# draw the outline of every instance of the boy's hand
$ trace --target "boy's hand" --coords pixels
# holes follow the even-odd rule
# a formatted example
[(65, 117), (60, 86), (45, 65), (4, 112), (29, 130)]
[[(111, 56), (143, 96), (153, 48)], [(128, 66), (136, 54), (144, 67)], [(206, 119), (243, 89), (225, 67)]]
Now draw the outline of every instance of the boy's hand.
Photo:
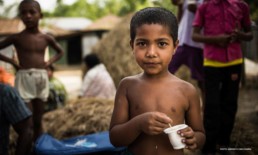
[(45, 62), (45, 66), (44, 67), (45, 69), (49, 68), (50, 64), (49, 62)]
[(140, 119), (140, 129), (145, 133), (151, 135), (156, 135), (162, 133), (164, 129), (169, 127), (170, 126), (168, 125), (173, 123), (172, 119), (169, 118), (166, 114), (159, 112), (148, 112), (143, 114), (142, 114)]
[(185, 138), (181, 141), (186, 144), (186, 148), (192, 150), (198, 149), (197, 148), (197, 142), (194, 131), (193, 131), (191, 127), (188, 127), (184, 129), (177, 131), (179, 132), (177, 133), (183, 137)]
[(239, 42), (241, 37), (243, 34), (243, 32), (238, 30), (239, 29), (235, 29), (231, 35), (231, 41), (230, 39), (231, 44), (233, 42)]
[(17, 71), (21, 69), (22, 69), (22, 67), (16, 63), (14, 63), (13, 66), (15, 69)]
[(232, 42), (236, 42), (240, 41), (240, 40), (242, 33), (240, 29), (240, 25), (237, 21), (235, 24), (235, 28), (231, 35), (231, 41), (230, 39), (231, 44)]
[(216, 37), (216, 44), (221, 47), (227, 47), (231, 40), (231, 35), (220, 35)]

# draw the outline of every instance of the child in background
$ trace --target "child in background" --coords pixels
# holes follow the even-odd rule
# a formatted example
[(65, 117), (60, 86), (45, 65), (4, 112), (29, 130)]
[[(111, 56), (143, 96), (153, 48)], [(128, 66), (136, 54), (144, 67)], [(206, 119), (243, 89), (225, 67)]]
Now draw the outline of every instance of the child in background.
[(203, 62), (203, 45), (200, 43), (193, 41), (191, 37), (192, 33), (192, 23), (194, 19), (195, 13), (199, 5), (203, 3), (203, 0), (183, 0), (183, 3), (184, 4), (180, 4), (182, 1), (180, 0), (172, 0), (173, 4), (178, 5), (179, 11), (181, 6), (182, 14), (181, 19), (177, 19), (180, 21), (179, 24), (178, 34), (179, 44), (175, 54), (173, 57), (173, 59), (169, 65), (169, 71), (173, 74), (175, 74), (182, 65), (185, 65), (190, 69), (191, 73), (191, 77), (196, 80), (201, 92), (201, 96), (203, 99), (204, 95), (204, 83)]
[(48, 111), (54, 110), (56, 109), (64, 106), (67, 99), (67, 93), (64, 85), (60, 80), (55, 77), (54, 76), (55, 67), (52, 65), (50, 65), (47, 70), (48, 71), (49, 83), (49, 95), (47, 103), (45, 107), (45, 111), (47, 112)]
[(111, 143), (115, 146), (128, 146), (126, 154), (143, 155), (154, 155), (158, 154), (165, 155), (183, 155), (183, 149), (178, 150), (174, 150), (170, 143), (168, 136), (164, 133), (164, 129), (168, 128), (170, 124), (174, 125), (186, 123), (188, 127), (179, 131), (178, 134), (184, 137), (183, 143), (185, 143), (187, 149), (194, 150), (202, 148), (205, 141), (205, 136), (201, 116), (200, 100), (196, 88), (191, 84), (176, 77), (168, 71), (168, 66), (173, 55), (178, 45), (177, 34), (178, 27), (176, 17), (168, 10), (161, 8), (152, 7), (139, 10), (133, 17), (130, 26), (130, 44), (133, 50), (134, 56), (139, 66), (143, 69), (143, 73), (125, 78), (120, 82), (115, 99), (115, 103), (110, 125), (110, 137)]
[[(237, 112), (237, 104), (241, 71), (243, 60), (241, 48), (241, 40), (248, 41), (252, 39), (251, 27), (251, 23), (248, 5), (244, 1), (238, 0), (207, 0), (198, 8), (193, 25), (194, 26), (192, 40), (204, 43), (204, 65), (205, 93), (204, 124), (206, 132), (206, 142), (203, 149), (203, 154), (214, 154), (221, 151), (218, 149), (224, 149), (229, 147), (231, 133), (234, 125), (236, 112)], [(228, 153), (224, 151), (223, 153)]]
[[(48, 79), (48, 75), (46, 69), (52, 64), (59, 59), (60, 59), (64, 52), (60, 46), (53, 37), (52, 37), (39, 31), (39, 21), (43, 16), (41, 12), (40, 4), (34, 0), (22, 0), (18, 8), (19, 15), (25, 26), (25, 29), (19, 33), (10, 36), (6, 38), (0, 42), (0, 49), (2, 49), (13, 44), (16, 49), (19, 63), (14, 60), (4, 56), (0, 54), (0, 59), (13, 65), (17, 70), (15, 82), (15, 86), (23, 99), (27, 103), (33, 114), (34, 140), (35, 140), (41, 135), (43, 131), (42, 126), (42, 116), (44, 112), (44, 103), (47, 99), (49, 94)], [(45, 51), (48, 46), (50, 46), (58, 53), (49, 60), (46, 63), (44, 59)]]

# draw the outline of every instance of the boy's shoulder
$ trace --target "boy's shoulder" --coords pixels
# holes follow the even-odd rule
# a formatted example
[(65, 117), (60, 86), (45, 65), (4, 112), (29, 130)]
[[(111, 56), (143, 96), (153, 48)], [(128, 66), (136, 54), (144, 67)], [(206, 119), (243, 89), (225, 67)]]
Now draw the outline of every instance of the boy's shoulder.
[(141, 74), (136, 74), (138, 75), (133, 75), (125, 77), (120, 81), (122, 82), (127, 82), (139, 80), (141, 76)]
[(137, 74), (137, 75), (128, 76), (123, 78), (120, 82), (119, 85), (124, 85), (122, 86), (129, 85), (130, 85), (140, 80), (141, 74)]
[(174, 84), (172, 85), (177, 85), (178, 87), (179, 88), (183, 90), (190, 91), (196, 91), (196, 87), (194, 86), (195, 85), (189, 82), (179, 78), (175, 76), (172, 78)]

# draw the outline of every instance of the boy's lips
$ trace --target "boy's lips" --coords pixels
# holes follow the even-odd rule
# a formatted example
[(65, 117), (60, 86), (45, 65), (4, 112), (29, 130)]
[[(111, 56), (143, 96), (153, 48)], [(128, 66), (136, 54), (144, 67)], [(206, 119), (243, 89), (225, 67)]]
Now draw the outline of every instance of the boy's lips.
[(155, 66), (159, 64), (160, 63), (154, 62), (144, 62), (144, 65), (149, 66)]
[(23, 23), (27, 24), (31, 24), (33, 22), (31, 21), (26, 21)]

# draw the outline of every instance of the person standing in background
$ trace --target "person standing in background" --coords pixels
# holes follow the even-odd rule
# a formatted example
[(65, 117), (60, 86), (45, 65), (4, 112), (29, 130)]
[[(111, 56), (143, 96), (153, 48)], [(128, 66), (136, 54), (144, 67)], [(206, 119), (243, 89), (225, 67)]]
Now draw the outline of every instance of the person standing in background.
[(201, 92), (201, 96), (203, 99), (204, 95), (204, 83), (203, 62), (203, 44), (193, 41), (191, 37), (192, 33), (192, 23), (194, 19), (195, 13), (198, 7), (198, 6), (202, 4), (203, 0), (172, 0), (173, 4), (178, 6), (178, 11), (179, 11), (178, 15), (179, 27), (178, 33), (179, 45), (169, 65), (169, 71), (173, 74), (175, 74), (180, 67), (180, 66), (184, 64), (185, 65), (190, 69), (191, 73), (191, 77), (196, 80)]
[[(16, 34), (10, 35), (0, 42), (0, 50), (13, 44), (17, 53), (18, 62), (1, 54), (0, 55), (0, 59), (13, 65), (17, 71), (15, 79), (15, 87), (18, 91), (23, 100), (27, 103), (33, 114), (34, 142), (43, 132), (42, 121), (42, 117), (44, 113), (44, 107), (48, 97), (49, 93), (49, 83), (47, 71), (46, 69), (52, 64), (61, 58), (64, 52), (63, 50), (56, 40), (51, 36), (47, 34), (41, 32), (39, 28), (39, 21), (43, 16), (40, 5), (38, 1), (32, 0), (24, 0), (20, 2), (18, 8), (19, 16), (24, 24), (26, 28), (20, 32)], [(56, 54), (47, 61), (45, 59), (46, 49), (49, 45), (51, 47), (55, 50)]]
[(214, 155), (217, 151), (217, 146), (219, 149), (228, 148), (230, 144), (230, 137), (234, 125), (236, 112), (237, 112), (237, 103), (243, 58), (241, 48), (241, 41), (250, 41), (252, 38), (250, 14), (248, 5), (243, 0), (207, 0), (198, 9), (193, 24), (194, 28), (192, 37), (194, 41), (200, 42), (204, 43), (204, 63), (205, 95), (204, 124), (206, 132), (206, 142), (202, 151), (205, 154), (210, 154)]

